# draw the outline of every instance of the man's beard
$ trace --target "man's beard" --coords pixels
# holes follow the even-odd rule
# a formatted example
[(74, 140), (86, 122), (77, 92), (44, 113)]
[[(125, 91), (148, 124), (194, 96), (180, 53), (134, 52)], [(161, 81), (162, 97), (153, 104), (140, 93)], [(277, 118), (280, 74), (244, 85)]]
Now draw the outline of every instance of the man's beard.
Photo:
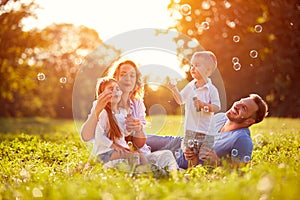
[(248, 119), (249, 118), (236, 118), (232, 117), (230, 113), (228, 112), (227, 111), (226, 115), (229, 120), (239, 124), (243, 123), (244, 121)]

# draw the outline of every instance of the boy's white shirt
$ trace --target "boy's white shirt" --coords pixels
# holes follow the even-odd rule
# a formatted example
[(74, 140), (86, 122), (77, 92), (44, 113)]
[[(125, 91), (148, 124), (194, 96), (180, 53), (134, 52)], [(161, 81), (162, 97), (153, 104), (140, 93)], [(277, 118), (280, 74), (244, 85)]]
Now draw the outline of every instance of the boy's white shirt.
[(196, 132), (200, 132), (209, 135), (217, 135), (215, 128), (214, 121), (214, 113), (210, 112), (205, 112), (202, 110), (199, 112), (197, 112), (194, 103), (193, 97), (198, 97), (196, 98), (206, 103), (213, 104), (220, 107), (221, 105), (218, 91), (216, 87), (212, 84), (211, 79), (208, 78), (208, 82), (203, 86), (195, 89), (195, 84), (196, 80), (195, 79), (188, 83), (180, 92), (181, 97), (182, 101), (182, 104), (185, 104), (185, 122), (184, 124), (185, 130), (190, 130)]

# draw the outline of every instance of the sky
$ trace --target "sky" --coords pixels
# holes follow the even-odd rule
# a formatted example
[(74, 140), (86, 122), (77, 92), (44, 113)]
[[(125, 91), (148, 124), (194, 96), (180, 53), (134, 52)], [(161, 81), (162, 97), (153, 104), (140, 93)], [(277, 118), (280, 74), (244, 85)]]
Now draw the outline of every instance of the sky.
[(170, 1), (168, 0), (36, 0), (36, 2), (43, 8), (37, 11), (38, 20), (31, 20), (26, 23), (28, 27), (36, 26), (42, 28), (53, 23), (71, 23), (77, 25), (84, 25), (97, 31), (100, 37), (104, 41), (123, 32), (139, 28), (168, 28), (173, 22), (167, 9), (167, 7)]
[[(157, 29), (166, 29), (175, 23), (171, 16), (167, 8), (170, 0), (35, 0), (42, 8), (36, 11), (38, 20), (30, 19), (24, 22), (26, 29), (30, 29), (32, 27), (37, 27), (42, 29), (53, 23), (70, 23), (76, 25), (82, 25), (96, 30), (101, 40), (109, 43), (110, 39), (136, 29), (150, 28)], [(140, 50), (135, 50), (126, 56), (141, 65), (149, 65), (153, 63), (164, 66), (168, 65), (180, 74), (177, 78), (181, 78), (185, 76), (183, 71), (178, 68), (179, 64), (178, 58), (174, 54), (159, 50), (143, 50), (141, 47)], [(144, 73), (162, 77), (166, 73), (159, 73), (147, 70)], [(164, 40), (165, 42), (169, 42), (170, 37)], [(113, 44), (118, 48), (118, 44)]]

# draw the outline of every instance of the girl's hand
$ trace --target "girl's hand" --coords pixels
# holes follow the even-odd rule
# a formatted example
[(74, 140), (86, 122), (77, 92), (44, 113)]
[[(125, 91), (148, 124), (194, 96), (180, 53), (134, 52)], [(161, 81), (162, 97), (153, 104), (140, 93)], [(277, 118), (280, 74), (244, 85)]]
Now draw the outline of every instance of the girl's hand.
[(110, 102), (112, 97), (112, 91), (110, 90), (106, 90), (104, 91), (98, 96), (97, 103), (95, 108), (95, 112), (97, 117), (97, 119), (99, 115), (103, 109), (104, 109), (108, 102)]

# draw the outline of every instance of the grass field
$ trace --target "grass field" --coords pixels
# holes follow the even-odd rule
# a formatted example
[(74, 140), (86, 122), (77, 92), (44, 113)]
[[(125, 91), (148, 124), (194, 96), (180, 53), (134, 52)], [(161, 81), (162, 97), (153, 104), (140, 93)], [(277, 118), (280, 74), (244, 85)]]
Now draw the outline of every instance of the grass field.
[[(89, 148), (79, 139), (78, 127), (80, 123), (69, 120), (58, 120), (39, 118), (31, 118), (29, 119), (0, 119), (0, 199), (84, 199), (152, 199), (268, 199), (299, 199), (300, 193), (300, 179), (299, 175), (300, 167), (300, 119), (268, 118), (261, 123), (251, 127), (254, 149), (251, 165), (235, 170), (223, 167), (214, 168), (198, 167), (188, 171), (182, 171), (168, 179), (156, 179), (149, 175), (132, 176), (127, 173), (114, 170), (103, 171), (102, 165), (89, 160)], [(157, 125), (163, 119), (151, 118), (152, 123), (147, 125), (147, 132), (164, 135), (181, 135), (182, 118), (178, 116), (169, 116), (164, 123)]]

